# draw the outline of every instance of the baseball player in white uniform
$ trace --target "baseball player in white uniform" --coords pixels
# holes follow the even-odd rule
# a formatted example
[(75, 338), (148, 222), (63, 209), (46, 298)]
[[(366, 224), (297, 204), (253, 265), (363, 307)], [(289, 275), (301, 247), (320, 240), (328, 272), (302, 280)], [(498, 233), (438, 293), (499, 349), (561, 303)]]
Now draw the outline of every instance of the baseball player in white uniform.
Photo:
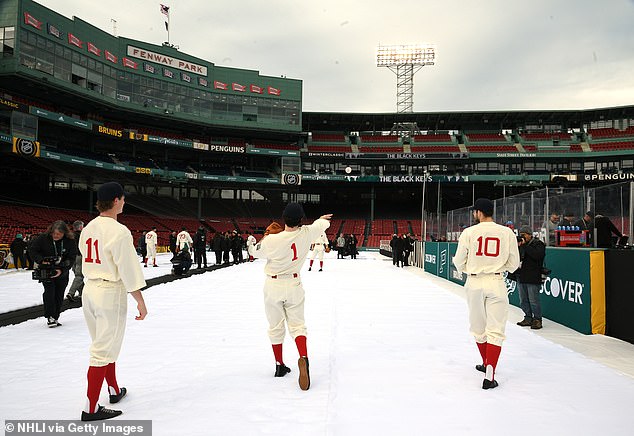
[(179, 251), (183, 249), (186, 243), (187, 244), (189, 251), (192, 252), (193, 248), (193, 240), (190, 235), (187, 231), (185, 227), (182, 227), (182, 228), (181, 232), (177, 235), (177, 239), (178, 249)]
[(117, 215), (121, 213), (125, 202), (123, 188), (116, 181), (102, 184), (97, 193), (97, 205), (100, 215), (91, 221), (82, 231), (79, 243), (79, 248), (82, 255), (82, 268), (85, 284), (82, 296), (83, 312), (92, 341), (90, 348), (90, 365), (88, 371), (87, 403), (81, 417), (82, 422), (107, 419), (120, 415), (121, 411), (108, 409), (98, 404), (99, 397), (104, 378), (108, 385), (110, 403), (117, 403), (127, 394), (126, 387), (119, 388), (116, 378), (115, 364), (121, 348), (126, 322), (128, 292), (136, 300), (139, 313), (134, 319), (143, 320), (148, 313), (140, 289), (146, 285), (133, 243), (133, 237), (128, 229), (117, 221)]
[(318, 237), (312, 244), (312, 253), (309, 265), (309, 270), (311, 272), (315, 257), (319, 258), (320, 265), (319, 272), (323, 271), (323, 261), (325, 249), (328, 244), (328, 240), (326, 234), (322, 232)]
[(256, 244), (257, 243), (256, 239), (251, 232), (247, 232), (248, 234), (247, 241), (246, 239), (247, 252), (249, 255), (249, 260), (250, 262), (254, 261), (254, 257), (250, 254), (253, 250), (253, 248)]
[(493, 220), (493, 203), (490, 199), (478, 198), (473, 207), (473, 216), (479, 223), (464, 230), (460, 235), (457, 250), (453, 262), (458, 272), (467, 274), (465, 287), (469, 312), (470, 330), (475, 339), (483, 361), (483, 365), (476, 365), (476, 369), (485, 373), (482, 388), (489, 389), (497, 387), (498, 383), (495, 379), (495, 371), (505, 336), (505, 327), (508, 316), (508, 295), (503, 275), (505, 271), (514, 271), (520, 266), (520, 259), (516, 236), (510, 228), (496, 224)]
[(264, 269), (266, 276), (264, 287), (264, 296), (265, 310), (269, 325), (268, 333), (271, 341), (276, 364), (275, 377), (283, 377), (291, 370), (283, 364), (282, 349), (287, 323), (290, 335), (294, 338), (300, 356), (298, 361), (299, 373), (299, 385), (302, 390), (308, 390), (310, 386), (309, 366), (306, 342), (306, 329), (304, 319), (304, 304), (305, 294), (300, 277), (300, 272), (312, 242), (330, 226), (331, 214), (324, 215), (309, 225), (300, 226), (304, 213), (302, 206), (298, 203), (289, 203), (282, 214), (286, 225), (283, 232), (265, 235), (251, 252), (255, 257), (268, 259)]
[(156, 248), (158, 241), (157, 233), (156, 232), (157, 228), (153, 227), (151, 231), (146, 234), (146, 242), (147, 256), (145, 259), (145, 267), (147, 267), (148, 262), (151, 257), (153, 266), (157, 268), (156, 261)]

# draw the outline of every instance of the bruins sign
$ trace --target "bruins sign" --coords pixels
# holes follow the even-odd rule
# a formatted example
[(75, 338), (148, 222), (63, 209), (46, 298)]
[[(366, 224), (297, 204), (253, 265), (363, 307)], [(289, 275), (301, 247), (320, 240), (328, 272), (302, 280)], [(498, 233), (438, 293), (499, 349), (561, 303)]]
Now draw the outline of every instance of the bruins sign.
[(27, 157), (40, 157), (40, 146), (39, 142), (35, 141), (28, 140), (21, 138), (13, 137), (13, 153), (15, 153)]

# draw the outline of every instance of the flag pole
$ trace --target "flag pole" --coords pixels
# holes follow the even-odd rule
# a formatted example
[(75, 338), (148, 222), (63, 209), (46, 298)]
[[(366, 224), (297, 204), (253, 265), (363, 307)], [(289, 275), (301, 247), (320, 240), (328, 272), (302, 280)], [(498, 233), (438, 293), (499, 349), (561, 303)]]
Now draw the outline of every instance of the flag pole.
[(167, 40), (169, 46), (170, 44), (170, 14), (168, 10), (167, 19)]

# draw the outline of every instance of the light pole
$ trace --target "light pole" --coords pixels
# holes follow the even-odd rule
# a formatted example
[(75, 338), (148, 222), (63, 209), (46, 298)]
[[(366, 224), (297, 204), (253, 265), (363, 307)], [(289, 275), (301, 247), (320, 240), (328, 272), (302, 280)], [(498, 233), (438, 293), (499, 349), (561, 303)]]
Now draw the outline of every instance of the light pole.
[[(435, 65), (436, 50), (434, 45), (428, 44), (416, 44), (412, 45), (404, 45), (378, 46), (376, 59), (377, 67), (386, 67), (397, 74), (397, 114), (409, 114), (413, 113), (413, 80), (414, 74), (420, 70), (423, 66)], [(420, 132), (415, 122), (407, 122), (407, 120), (401, 120), (392, 126), (392, 131), (403, 136), (409, 136)]]

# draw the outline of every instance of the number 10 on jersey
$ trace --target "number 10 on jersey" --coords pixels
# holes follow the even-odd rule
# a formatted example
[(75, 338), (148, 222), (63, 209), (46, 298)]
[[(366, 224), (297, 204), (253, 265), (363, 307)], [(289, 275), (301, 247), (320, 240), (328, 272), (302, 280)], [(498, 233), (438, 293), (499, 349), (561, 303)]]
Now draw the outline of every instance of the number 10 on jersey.
[(496, 237), (488, 237), (484, 238), (481, 236), (477, 239), (478, 245), (478, 249), (476, 252), (476, 256), (498, 257), (500, 250), (500, 239)]

